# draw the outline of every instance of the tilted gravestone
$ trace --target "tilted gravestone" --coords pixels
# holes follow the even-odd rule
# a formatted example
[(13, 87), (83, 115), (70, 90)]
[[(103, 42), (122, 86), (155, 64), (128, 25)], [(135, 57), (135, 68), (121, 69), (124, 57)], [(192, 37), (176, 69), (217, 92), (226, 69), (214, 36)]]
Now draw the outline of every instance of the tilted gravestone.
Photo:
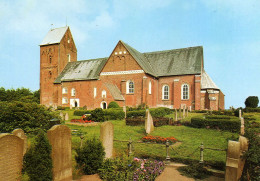
[(107, 121), (101, 124), (100, 133), (100, 139), (105, 150), (105, 158), (112, 158), (113, 154), (113, 147), (114, 131), (113, 124), (111, 122)]
[(145, 129), (147, 134), (150, 134), (153, 130), (154, 132), (154, 128), (153, 119), (150, 113), (149, 109), (146, 109), (145, 124)]
[(21, 176), (22, 164), (23, 160), (24, 142), (20, 137), (11, 134), (3, 133), (1, 134), (0, 135), (0, 181), (11, 181), (20, 180)]
[(64, 120), (64, 116), (63, 112), (60, 112), (60, 116), (62, 119), (63, 120)]
[(65, 113), (65, 117), (64, 120), (67, 121), (69, 120), (69, 114), (67, 113)]
[(178, 121), (178, 113), (176, 108), (175, 111), (175, 121)]
[(237, 181), (241, 177), (245, 161), (242, 157), (243, 153), (248, 149), (248, 142), (246, 138), (241, 136), (240, 135), (239, 141), (229, 141), (228, 144), (227, 156), (226, 165), (225, 180), (232, 181)]
[(53, 180), (56, 181), (71, 181), (72, 179), (72, 165), (71, 144), (71, 129), (64, 125), (54, 125), (51, 129), (47, 131), (47, 135), (50, 143), (52, 146), (52, 150), (53, 170)]
[(123, 110), (125, 114), (125, 117), (123, 118), (126, 118), (126, 106), (123, 106)]
[(12, 134), (21, 138), (24, 142), (23, 155), (26, 153), (27, 149), (27, 137), (22, 129), (16, 129), (12, 131)]

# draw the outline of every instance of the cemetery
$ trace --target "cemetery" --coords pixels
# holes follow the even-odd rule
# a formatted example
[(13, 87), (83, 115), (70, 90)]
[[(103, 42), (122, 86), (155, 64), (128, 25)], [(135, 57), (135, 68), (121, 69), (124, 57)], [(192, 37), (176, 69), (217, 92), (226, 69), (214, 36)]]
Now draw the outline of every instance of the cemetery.
[[(133, 180), (155, 180), (160, 178), (164, 172), (168, 172), (171, 164), (176, 163), (185, 165), (179, 168), (180, 172), (185, 175), (185, 169), (191, 167), (196, 174), (190, 177), (206, 179), (212, 175), (223, 180), (235, 180), (243, 176), (248, 178), (248, 171), (253, 179), (256, 173), (250, 172), (250, 168), (258, 164), (258, 160), (251, 160), (248, 164), (242, 156), (246, 153), (250, 156), (260, 154), (255, 150), (250, 150), (250, 141), (257, 140), (253, 144), (259, 145), (259, 136), (255, 139), (255, 134), (259, 135), (260, 123), (260, 113), (251, 108), (241, 109), (232, 109), (221, 111), (191, 111), (187, 108), (182, 109), (154, 108), (128, 108), (118, 108), (87, 110), (83, 108), (77, 109), (49, 110), (60, 120), (60, 124), (49, 124), (43, 127), (42, 138), (39, 138), (39, 130), (26, 127), (22, 129), (15, 129), (2, 132), (0, 136), (0, 175), (7, 180), (13, 180), (17, 178), (24, 180), (31, 180), (32, 161), (37, 149), (37, 139), (44, 140), (50, 145), (49, 158), (51, 163), (49, 168), (50, 172), (49, 180), (78, 180), (86, 175), (98, 174), (98, 178), (104, 180)], [(83, 120), (87, 114), (92, 123), (84, 122), (77, 122), (72, 120)], [(8, 167), (4, 166), (6, 162), (11, 163)], [(244, 164), (247, 174), (243, 172)], [(202, 177), (205, 170), (206, 176)]]

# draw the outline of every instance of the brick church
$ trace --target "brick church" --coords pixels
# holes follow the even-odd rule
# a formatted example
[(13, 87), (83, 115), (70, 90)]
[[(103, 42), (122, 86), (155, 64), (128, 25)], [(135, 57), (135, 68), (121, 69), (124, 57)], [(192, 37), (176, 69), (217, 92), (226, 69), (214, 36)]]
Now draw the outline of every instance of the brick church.
[(204, 69), (203, 47), (201, 46), (178, 49), (150, 52), (142, 53), (120, 40), (108, 57), (88, 60), (77, 61), (77, 50), (69, 27), (51, 29), (40, 44), (40, 89), (41, 93), (40, 101), (42, 105), (57, 107), (57, 106), (70, 107), (87, 107), (87, 109), (101, 108), (106, 109), (108, 105), (111, 101), (115, 101), (121, 106), (137, 107), (138, 105), (145, 104), (150, 107), (158, 107), (179, 108), (184, 106), (189, 107), (194, 110), (201, 110), (208, 109), (217, 110), (224, 109), (224, 95), (217, 85), (211, 79)]

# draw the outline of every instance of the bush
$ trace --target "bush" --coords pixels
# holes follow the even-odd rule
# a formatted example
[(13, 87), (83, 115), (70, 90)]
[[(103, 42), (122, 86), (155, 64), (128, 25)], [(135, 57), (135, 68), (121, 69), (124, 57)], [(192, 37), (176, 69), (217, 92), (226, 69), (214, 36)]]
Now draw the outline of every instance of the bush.
[(41, 180), (48, 181), (52, 181), (52, 165), (51, 150), (51, 146), (43, 131), (44, 130), (40, 130), (35, 140), (35, 144), (28, 150), (24, 156), (23, 165), (23, 172), (27, 173), (30, 179), (28, 180), (33, 181), (43, 181)]
[(145, 125), (145, 118), (141, 117), (138, 117), (134, 118), (126, 118), (126, 125), (130, 126), (134, 126)]
[(204, 169), (203, 164), (197, 163), (193, 163), (193, 164), (188, 166), (180, 167), (177, 169), (179, 171), (184, 175), (189, 177), (198, 179), (202, 179), (206, 178), (211, 175), (211, 171), (210, 173), (205, 167)]
[(246, 108), (250, 108), (248, 107), (253, 108), (257, 108), (259, 101), (258, 97), (256, 96), (250, 96), (245, 100), (245, 104)]
[(239, 117), (239, 110), (241, 110), (241, 117), (243, 115), (243, 111), (242, 107), (238, 108), (234, 111), (234, 116)]
[(123, 110), (119, 109), (106, 109), (108, 110), (104, 110), (104, 114), (105, 120), (121, 120), (125, 118), (125, 112)]
[(93, 112), (90, 110), (75, 110), (73, 114), (76, 116), (83, 116), (85, 114), (90, 114)]
[(98, 140), (94, 138), (90, 140), (87, 140), (86, 144), (84, 144), (82, 148), (77, 148), (76, 150), (76, 154), (75, 159), (77, 164), (77, 168), (81, 169), (81, 171), (85, 174), (93, 174), (98, 173), (98, 168), (99, 170), (102, 166), (105, 155), (104, 149), (101, 142)]
[(155, 118), (163, 117), (167, 115), (172, 113), (171, 109), (164, 107), (160, 107), (158, 108), (152, 108), (151, 107), (150, 112), (152, 116), (153, 117), (157, 117)]
[(260, 113), (260, 108), (248, 108), (250, 107), (246, 108), (245, 107), (244, 112), (256, 112)]
[(104, 122), (105, 121), (104, 112), (102, 108), (96, 108), (95, 110), (91, 111), (91, 117), (90, 115), (89, 119), (95, 122)]
[(26, 133), (31, 132), (37, 131), (40, 128), (46, 131), (51, 127), (51, 122), (49, 121), (55, 118), (59, 120), (60, 120), (60, 117), (57, 112), (54, 112), (42, 105), (35, 103), (12, 102), (8, 103), (9, 102), (0, 102), (0, 132), (10, 132), (17, 128), (19, 128), (23, 129)]
[(165, 125), (169, 125), (171, 121), (172, 123), (173, 121), (173, 119), (171, 118), (166, 118), (163, 117), (159, 118), (154, 118), (153, 120), (155, 128), (156, 127), (162, 126)]
[(113, 101), (109, 103), (108, 108), (108, 109), (113, 108), (120, 108), (120, 107), (117, 102)]
[(232, 132), (239, 132), (240, 130), (240, 123), (239, 119), (209, 119), (206, 117), (196, 116), (191, 118), (191, 126), (197, 128), (206, 128), (217, 129), (224, 130)]
[(136, 110), (134, 111), (127, 111), (126, 117), (129, 118), (143, 117), (144, 118), (146, 114), (146, 111), (144, 110)]

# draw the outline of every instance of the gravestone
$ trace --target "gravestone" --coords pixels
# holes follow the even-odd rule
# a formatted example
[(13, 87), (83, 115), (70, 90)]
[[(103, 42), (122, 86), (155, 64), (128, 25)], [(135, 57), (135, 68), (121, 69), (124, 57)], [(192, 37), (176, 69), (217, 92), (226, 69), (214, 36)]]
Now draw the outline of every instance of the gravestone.
[(101, 124), (100, 133), (100, 139), (105, 150), (105, 158), (112, 158), (113, 154), (113, 147), (114, 131), (113, 124), (111, 122), (107, 121)]
[(240, 120), (242, 116), (242, 112), (240, 108), (239, 110), (239, 116)]
[(154, 128), (153, 119), (149, 111), (149, 109), (146, 109), (145, 124), (145, 129), (147, 134), (150, 134), (153, 130), (154, 132)]
[(52, 146), (52, 150), (53, 170), (53, 180), (56, 181), (71, 181), (72, 179), (72, 165), (71, 144), (71, 129), (64, 125), (54, 125), (51, 129), (47, 131), (47, 135), (50, 143)]
[(176, 108), (175, 111), (175, 121), (178, 121), (178, 113)]
[(241, 177), (245, 161), (242, 156), (244, 152), (248, 149), (248, 140), (244, 137), (240, 136), (239, 141), (229, 141), (228, 144), (227, 156), (226, 165), (225, 180), (232, 181), (237, 181)]
[(189, 106), (189, 110), (191, 113), (192, 109), (192, 106)]
[(19, 137), (20, 138), (24, 141), (23, 154), (24, 155), (26, 153), (27, 149), (27, 137), (22, 129), (16, 129), (12, 131), (12, 134)]
[(11, 134), (3, 133), (1, 134), (0, 135), (0, 181), (12, 181), (19, 180), (21, 177), (22, 163), (23, 162), (24, 140), (17, 136)]
[(240, 134), (243, 135), (245, 134), (245, 129), (244, 122), (244, 118), (242, 116), (240, 119), (241, 123), (241, 127)]
[(67, 113), (65, 113), (65, 117), (64, 120), (67, 121), (69, 120), (69, 114)]
[(63, 112), (60, 112), (60, 116), (62, 119), (63, 120), (64, 120), (64, 116)]
[(183, 118), (185, 118), (186, 114), (185, 115), (186, 105), (184, 105), (183, 108)]
[(125, 114), (125, 119), (126, 117), (126, 106), (123, 106), (123, 110)]

